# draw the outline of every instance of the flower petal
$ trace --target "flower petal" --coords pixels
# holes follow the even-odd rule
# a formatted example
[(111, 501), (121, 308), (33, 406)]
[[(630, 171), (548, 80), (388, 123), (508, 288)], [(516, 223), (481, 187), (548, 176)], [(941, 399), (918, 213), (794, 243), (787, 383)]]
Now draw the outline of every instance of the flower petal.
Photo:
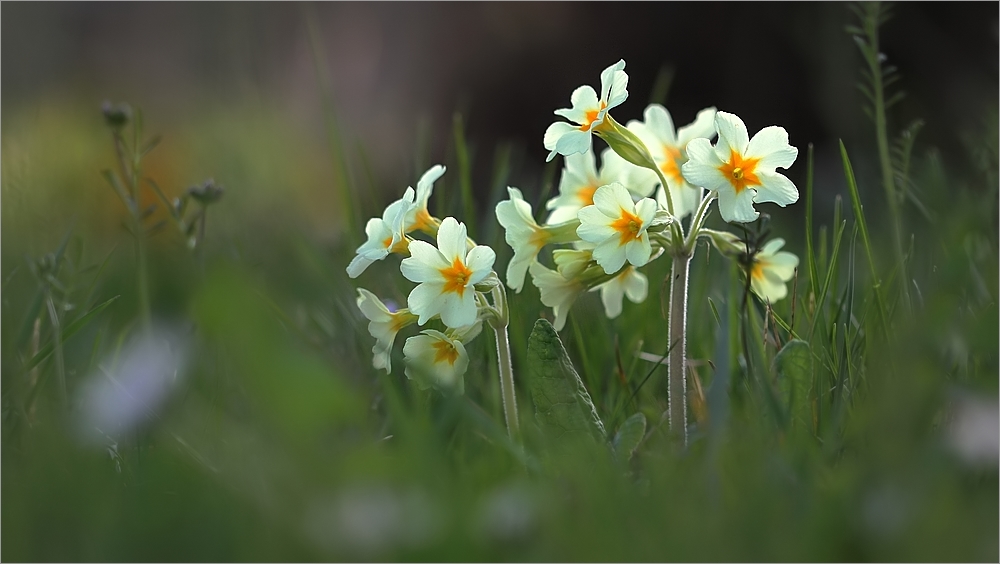
[(709, 107), (698, 112), (694, 122), (686, 126), (680, 128), (677, 132), (677, 144), (683, 148), (692, 140), (698, 138), (705, 138), (710, 139), (716, 136), (715, 122), (715, 118), (717, 111), (715, 107)]
[(416, 240), (410, 242), (409, 247), (410, 257), (402, 260), (400, 266), (401, 273), (409, 280), (417, 283), (442, 281), (440, 270), (451, 266), (434, 246), (424, 241)]
[(449, 293), (445, 298), (442, 305), (440, 313), (441, 319), (444, 324), (451, 328), (458, 328), (473, 324), (476, 319), (477, 309), (475, 303), (475, 292), (467, 291), (460, 296), (456, 293)]
[(581, 224), (577, 229), (577, 235), (585, 241), (593, 243), (600, 243), (609, 238), (616, 236), (617, 232), (610, 225), (611, 219), (598, 209), (596, 205), (587, 206), (579, 210), (578, 214)]
[(418, 316), (418, 325), (423, 325), (431, 318), (440, 313), (444, 306), (447, 296), (444, 292), (444, 283), (439, 283), (425, 282), (415, 287), (408, 296), (407, 301), (408, 307), (412, 313)]
[(730, 223), (736, 222), (741, 223), (747, 223), (756, 220), (759, 215), (754, 209), (752, 205), (753, 201), (753, 190), (749, 189), (743, 190), (740, 194), (736, 194), (735, 190), (730, 185), (728, 189), (724, 187), (718, 191), (718, 202), (720, 214), (724, 220)]
[(799, 150), (789, 144), (787, 131), (783, 127), (769, 126), (758, 132), (749, 142), (745, 157), (760, 159), (757, 165), (758, 170), (774, 171), (776, 167), (786, 168), (790, 167), (796, 159)]
[(716, 153), (722, 161), (728, 162), (731, 152), (734, 151), (741, 155), (745, 155), (749, 140), (749, 135), (745, 124), (738, 116), (725, 112), (720, 111), (716, 113), (715, 123), (719, 136), (719, 140), (715, 147)]
[(458, 221), (452, 217), (446, 217), (442, 222), (437, 234), (438, 248), (449, 265), (452, 264), (455, 259), (464, 260), (467, 253), (467, 229), (464, 223)]
[(556, 149), (559, 142), (564, 135), (574, 131), (579, 131), (577, 128), (566, 122), (553, 122), (546, 130), (544, 134), (544, 147), (550, 151), (550, 153), (545, 162), (551, 161), (558, 153)]
[(494, 264), (496, 256), (493, 249), (484, 245), (477, 245), (470, 250), (464, 259), (465, 266), (473, 272), (470, 282), (473, 284), (477, 283), (487, 276), (491, 270)]
[(788, 252), (779, 252), (766, 259), (761, 260), (762, 264), (766, 260), (765, 271), (771, 272), (783, 281), (787, 281), (793, 278), (795, 270), (799, 264), (799, 259), (795, 254)]
[(349, 264), (346, 270), (350, 278), (356, 278), (366, 270), (369, 266), (375, 262), (375, 261), (359, 254), (355, 256)]
[(577, 128), (572, 128), (560, 137), (555, 146), (555, 152), (565, 156), (577, 153), (584, 153), (590, 151), (592, 143), (590, 131), (582, 131)]
[(625, 246), (625, 255), (629, 263), (637, 267), (641, 267), (648, 263), (651, 255), (651, 245), (649, 239), (648, 233), (643, 233), (639, 239), (630, 241)]
[(600, 103), (596, 93), (593, 88), (587, 85), (583, 85), (575, 89), (571, 96), (571, 108), (555, 110), (555, 114), (566, 118), (581, 125), (587, 123), (587, 111), (596, 111), (600, 109)]
[(621, 281), (624, 288), (625, 294), (633, 303), (642, 303), (648, 297), (648, 281), (647, 277), (636, 269), (631, 269), (630, 274)]
[(613, 274), (622, 268), (626, 260), (626, 248), (628, 244), (623, 248), (620, 244), (618, 237), (612, 237), (598, 244), (593, 253), (594, 260), (602, 267), (607, 274)]
[(777, 172), (760, 171), (756, 174), (762, 184), (755, 187), (756, 194), (752, 201), (759, 203), (772, 202), (783, 207), (796, 202), (799, 198), (799, 194), (794, 184), (785, 176)]
[(681, 172), (687, 182), (694, 186), (700, 186), (712, 190), (718, 190), (731, 184), (719, 169), (723, 164), (707, 139), (703, 138), (697, 138), (688, 143), (687, 150), (689, 160), (681, 166)]

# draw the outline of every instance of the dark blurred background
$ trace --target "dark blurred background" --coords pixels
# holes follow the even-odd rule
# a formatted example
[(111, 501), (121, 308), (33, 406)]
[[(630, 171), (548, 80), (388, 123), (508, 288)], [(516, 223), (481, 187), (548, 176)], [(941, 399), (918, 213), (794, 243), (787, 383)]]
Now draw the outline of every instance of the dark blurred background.
[[(192, 184), (196, 173), (212, 174), (213, 163), (184, 140), (197, 126), (226, 115), (237, 122), (277, 123), (291, 137), (290, 155), (302, 158), (311, 151), (327, 156), (319, 90), (307, 22), (312, 18), (323, 46), (321, 54), (345, 145), (363, 145), (379, 181), (412, 183), (416, 174), (418, 137), (423, 136), (428, 161), (442, 162), (449, 145), (453, 111), (464, 113), (468, 138), (484, 157), (474, 159), (475, 181), (488, 179), (493, 148), (504, 141), (524, 151), (511, 183), (537, 177), (546, 155), (540, 139), (556, 108), (567, 106), (572, 89), (583, 83), (598, 85), (599, 70), (623, 57), (628, 65), (630, 99), (614, 113), (620, 122), (640, 118), (658, 79), (669, 88), (666, 101), (679, 126), (689, 122), (700, 108), (713, 105), (741, 116), (752, 132), (773, 123), (785, 126), (795, 146), (817, 145), (820, 173), (824, 156), (834, 157), (837, 138), (863, 150), (874, 144), (873, 128), (861, 112), (862, 99), (855, 86), (862, 60), (844, 27), (855, 19), (843, 3), (320, 3), (4, 3), (2, 23), (3, 134), (5, 143), (36, 127), (54, 107), (67, 106), (89, 112), (85, 119), (99, 124), (98, 106), (103, 99), (128, 101), (144, 108), (151, 130), (166, 134), (165, 151), (192, 168)], [(883, 27), (882, 50), (902, 75), (901, 85), (909, 94), (890, 114), (892, 132), (918, 117), (927, 119), (920, 143), (940, 148), (946, 160), (962, 161), (961, 133), (976, 128), (998, 99), (998, 8), (996, 3), (918, 3), (896, 5), (894, 18)], [(314, 190), (329, 182), (329, 164), (319, 164), (309, 182)], [(241, 131), (219, 132), (213, 144), (236, 147)], [(869, 164), (856, 163), (863, 174)]]

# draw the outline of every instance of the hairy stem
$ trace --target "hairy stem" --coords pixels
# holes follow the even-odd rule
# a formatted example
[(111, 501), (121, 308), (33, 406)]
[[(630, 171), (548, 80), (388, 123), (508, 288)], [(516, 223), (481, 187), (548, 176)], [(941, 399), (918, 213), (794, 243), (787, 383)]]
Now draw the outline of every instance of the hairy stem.
[(681, 445), (686, 446), (687, 442), (686, 369), (686, 323), (689, 268), (692, 254), (679, 252), (672, 261), (668, 319), (670, 351), (668, 361), (668, 380), (669, 386), (668, 409), (671, 433)]

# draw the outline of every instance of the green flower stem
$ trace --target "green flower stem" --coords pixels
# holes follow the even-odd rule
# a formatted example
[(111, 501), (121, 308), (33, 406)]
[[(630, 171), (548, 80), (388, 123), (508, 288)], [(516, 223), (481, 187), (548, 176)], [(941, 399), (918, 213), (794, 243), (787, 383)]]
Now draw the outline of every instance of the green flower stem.
[(702, 226), (705, 220), (711, 203), (715, 198), (715, 191), (710, 191), (702, 200), (693, 217), (687, 239), (684, 244), (684, 249), (689, 254), (693, 254), (694, 246)]
[(492, 289), (494, 304), (501, 314), (498, 318), (490, 321), (490, 325), (494, 330), (496, 336), (498, 363), (504, 413), (509, 436), (513, 439), (519, 438), (519, 423), (517, 412), (516, 397), (512, 367), (510, 346), (508, 337), (507, 328), (509, 321), (509, 313), (506, 301), (505, 289), (501, 283)]
[(689, 270), (692, 254), (688, 253), (674, 254), (672, 261), (668, 319), (669, 333), (668, 376), (668, 415), (670, 423), (671, 434), (683, 446), (687, 446), (686, 341), (686, 323)]

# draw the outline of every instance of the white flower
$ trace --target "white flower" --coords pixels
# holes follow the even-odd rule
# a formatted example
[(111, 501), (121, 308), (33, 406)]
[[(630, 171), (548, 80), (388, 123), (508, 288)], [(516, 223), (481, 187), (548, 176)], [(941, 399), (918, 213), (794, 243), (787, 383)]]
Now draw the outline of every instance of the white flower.
[(404, 219), (414, 200), (414, 192), (412, 188), (407, 188), (402, 198), (389, 205), (384, 211), (382, 218), (371, 218), (366, 225), (367, 242), (357, 249), (357, 254), (346, 269), (349, 277), (355, 278), (365, 271), (375, 261), (382, 260), (391, 252), (406, 253), (408, 242), (403, 232)]
[(393, 313), (373, 294), (366, 289), (358, 288), (357, 306), (370, 322), (368, 328), (369, 332), (376, 340), (376, 345), (372, 348), (373, 358), (373, 365), (376, 369), (383, 368), (388, 374), (391, 370), (391, 352), (394, 340), (399, 330), (416, 321), (417, 317), (404, 309)]
[(783, 207), (798, 200), (798, 191), (789, 179), (775, 171), (776, 167), (787, 168), (796, 160), (798, 150), (789, 144), (786, 130), (776, 126), (765, 127), (750, 140), (745, 123), (735, 115), (719, 111), (714, 119), (720, 137), (714, 148), (707, 139), (693, 139), (687, 146), (689, 161), (682, 166), (682, 174), (689, 183), (718, 191), (720, 213), (725, 221), (746, 223), (756, 220), (759, 214), (753, 207), (753, 203), (773, 202)]
[(560, 194), (547, 202), (546, 206), (551, 212), (545, 224), (557, 224), (577, 218), (577, 214), (580, 209), (593, 203), (593, 197), (598, 187), (620, 181), (634, 196), (644, 197), (651, 195), (659, 182), (655, 172), (633, 165), (609, 148), (602, 153), (602, 166), (598, 174), (593, 151), (567, 156), (564, 160), (564, 166), (559, 185)]
[(411, 312), (419, 316), (418, 324), (422, 325), (436, 315), (440, 315), (443, 323), (452, 329), (474, 324), (477, 316), (474, 285), (490, 274), (495, 258), (495, 253), (490, 247), (479, 245), (467, 251), (467, 232), (465, 224), (448, 216), (441, 224), (437, 234), (438, 247), (422, 241), (411, 241), (409, 248), (411, 256), (401, 262), (401, 272), (408, 280), (420, 284), (410, 292), (407, 300)]
[(428, 202), (433, 190), (433, 183), (445, 173), (446, 169), (443, 165), (434, 165), (423, 174), (417, 183), (416, 198), (412, 207), (407, 210), (405, 222), (405, 232), (420, 230), (431, 234), (435, 233), (435, 222), (428, 210)]
[(461, 341), (453, 339), (438, 331), (429, 329), (407, 339), (403, 348), (406, 366), (405, 375), (416, 382), (424, 389), (430, 385), (445, 391), (452, 391), (458, 394), (464, 394), (464, 374), (469, 364), (469, 360), (465, 347)]
[(523, 285), (528, 265), (536, 259), (538, 253), (551, 237), (550, 233), (537, 224), (533, 217), (531, 206), (524, 200), (520, 191), (516, 188), (508, 187), (510, 199), (499, 203), (496, 208), (496, 217), (505, 230), (505, 239), (514, 251), (514, 255), (508, 265), (506, 274), (507, 284), (510, 288), (519, 292)]
[(567, 314), (575, 301), (586, 289), (582, 282), (574, 278), (568, 279), (558, 272), (548, 269), (536, 261), (528, 265), (533, 284), (540, 290), (540, 298), (543, 304), (552, 308), (555, 318), (553, 325), (557, 331), (564, 327)]
[[(698, 188), (690, 185), (683, 177), (680, 167), (688, 160), (686, 148), (690, 141), (697, 138), (712, 138), (716, 135), (714, 121), (717, 110), (713, 107), (707, 108), (699, 112), (694, 122), (675, 131), (674, 125), (670, 113), (662, 105), (652, 104), (644, 111), (644, 122), (633, 120), (626, 126), (640, 138), (649, 150), (655, 162), (662, 172), (670, 190), (671, 198), (674, 205), (674, 215), (679, 218), (693, 212), (699, 201), (700, 194)], [(658, 193), (656, 198), (666, 208), (666, 196)]]
[(634, 203), (628, 191), (619, 183), (599, 187), (594, 197), (594, 205), (583, 208), (579, 213), (581, 224), (577, 232), (582, 240), (598, 245), (593, 249), (593, 258), (609, 275), (617, 272), (627, 261), (634, 266), (642, 266), (648, 262), (652, 251), (647, 230), (656, 213), (657, 205), (652, 199), (646, 198)]
[(524, 199), (518, 188), (508, 187), (510, 199), (500, 202), (496, 208), (496, 217), (505, 230), (505, 239), (514, 251), (514, 256), (508, 265), (506, 276), (508, 286), (519, 292), (523, 286), (524, 278), (529, 264), (535, 260), (542, 247), (549, 243), (566, 243), (576, 240), (576, 227), (580, 224), (574, 216), (562, 224), (551, 226), (540, 226), (534, 219), (531, 207)]
[(648, 279), (634, 267), (628, 266), (613, 279), (594, 288), (594, 290), (600, 289), (601, 297), (607, 317), (613, 319), (622, 313), (623, 296), (627, 296), (634, 304), (642, 303), (648, 295)]
[(767, 302), (773, 303), (782, 299), (787, 295), (786, 282), (792, 279), (795, 270), (799, 262), (798, 257), (790, 252), (778, 251), (785, 243), (784, 239), (776, 238), (766, 243), (762, 249), (754, 257), (750, 270), (751, 288), (758, 297)]
[(599, 99), (594, 89), (587, 85), (578, 87), (571, 95), (571, 108), (556, 110), (555, 114), (566, 118), (578, 125), (562, 122), (553, 123), (547, 129), (544, 136), (544, 147), (550, 151), (547, 162), (552, 160), (557, 153), (566, 156), (576, 153), (587, 152), (591, 146), (591, 132), (601, 126), (608, 111), (624, 102), (628, 96), (627, 87), (628, 75), (624, 72), (625, 62), (621, 60), (601, 72), (601, 94)]

